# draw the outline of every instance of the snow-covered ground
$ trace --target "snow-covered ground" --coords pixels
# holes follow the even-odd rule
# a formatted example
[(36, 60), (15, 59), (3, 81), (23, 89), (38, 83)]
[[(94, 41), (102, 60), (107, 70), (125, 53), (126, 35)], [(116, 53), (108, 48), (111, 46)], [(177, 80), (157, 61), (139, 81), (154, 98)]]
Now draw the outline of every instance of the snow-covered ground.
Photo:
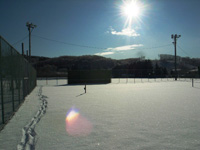
[(0, 149), (3, 150), (12, 150), (17, 149), (17, 146), (20, 142), (22, 138), (22, 128), (24, 128), (31, 120), (37, 112), (38, 111), (40, 106), (40, 102), (38, 98), (39, 88), (40, 87), (36, 87), (31, 94), (26, 97), (26, 99), (22, 105), (9, 122), (5, 127), (0, 133)]
[[(200, 101), (199, 96), (200, 88), (200, 84), (197, 80), (192, 88), (191, 80), (173, 81), (173, 79), (165, 80), (160, 79), (156, 81), (153, 79), (150, 80), (146, 79), (141, 80), (125, 79), (114, 79), (111, 84), (99, 85), (87, 85), (87, 93), (84, 93), (84, 85), (76, 85), (72, 86), (66, 85), (66, 80), (53, 84), (47, 86), (39, 80), (37, 85), (45, 85), (42, 88), (42, 95), (45, 95), (48, 102), (46, 113), (41, 118), (34, 127), (35, 136), (33, 149), (39, 150), (60, 149), (91, 150), (114, 150), (118, 149), (135, 150), (158, 150), (162, 149), (171, 150), (182, 150), (187, 149), (196, 150), (200, 150)], [(21, 129), (26, 126), (37, 113), (41, 106), (38, 94), (40, 87), (37, 87), (27, 98), (25, 102), (19, 110), (7, 125), (0, 133), (0, 149), (17, 149), (22, 139), (22, 133)]]

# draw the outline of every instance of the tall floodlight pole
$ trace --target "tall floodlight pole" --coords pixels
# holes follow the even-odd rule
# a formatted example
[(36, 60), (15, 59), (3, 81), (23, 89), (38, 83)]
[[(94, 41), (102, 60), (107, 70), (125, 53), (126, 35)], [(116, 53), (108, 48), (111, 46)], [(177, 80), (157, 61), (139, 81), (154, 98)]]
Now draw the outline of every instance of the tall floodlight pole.
[(177, 80), (177, 64), (176, 53), (177, 55), (176, 50), (177, 38), (180, 38), (182, 36), (180, 35), (176, 35), (178, 34), (173, 35), (172, 33), (171, 38), (175, 41), (171, 42), (174, 44), (175, 54), (175, 80)]
[(34, 28), (37, 27), (37, 26), (32, 23), (27, 22), (26, 25), (28, 27), (29, 35), (29, 59), (31, 56), (31, 33)]

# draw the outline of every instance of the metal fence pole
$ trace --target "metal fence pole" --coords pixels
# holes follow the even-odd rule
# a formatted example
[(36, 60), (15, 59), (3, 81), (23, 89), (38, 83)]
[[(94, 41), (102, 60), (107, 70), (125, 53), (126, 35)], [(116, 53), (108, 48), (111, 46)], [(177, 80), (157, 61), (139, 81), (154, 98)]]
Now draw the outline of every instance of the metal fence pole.
[[(21, 99), (20, 101), (21, 93), (20, 95), (21, 85), (21, 76), (22, 76), (21, 72), (21, 68), (19, 68), (19, 72), (18, 83), (18, 92), (19, 104), (20, 106), (21, 101), (20, 103)], [(21, 67), (21, 59), (19, 59), (19, 63)]]
[(5, 123), (4, 118), (4, 103), (3, 90), (3, 85), (2, 81), (3, 83), (2, 79), (2, 75), (1, 78), (1, 82), (0, 80), (1, 84), (1, 102), (2, 116), (2, 123), (4, 124)]
[[(28, 89), (28, 95), (31, 91), (31, 81), (30, 77), (31, 71), (30, 73), (31, 70), (29, 69), (31, 69), (29, 64), (28, 65), (28, 83), (29, 89), (28, 87), (29, 91)], [(29, 58), (29, 62), (30, 64), (31, 59), (30, 61), (30, 56)], [(29, 53), (29, 55), (30, 55), (30, 54)]]
[(12, 107), (13, 113), (15, 111), (14, 100), (14, 90), (13, 77), (14, 76), (13, 69), (14, 71), (13, 64), (14, 64), (13, 61), (13, 56), (12, 47), (11, 49), (11, 54), (12, 62), (11, 67), (12, 65), (11, 70), (11, 84), (12, 98)]
[(11, 83), (12, 97), (12, 105), (13, 113), (15, 111), (14, 100), (14, 90), (13, 77), (11, 77)]
[(1, 35), (0, 37), (0, 78), (1, 86), (0, 84), (1, 88), (1, 102), (2, 116), (2, 123), (4, 124), (5, 123), (4, 116), (4, 104), (3, 89), (3, 84), (2, 69), (2, 51), (1, 44), (2, 46), (1, 39)]
[[(21, 97), (20, 93), (21, 83), (19, 83), (18, 88), (18, 93), (19, 105), (20, 103), (20, 97)], [(20, 82), (21, 82), (21, 81), (20, 80)]]
[(23, 96), (23, 101), (25, 98), (25, 80), (24, 82), (25, 75), (25, 62), (22, 62), (23, 64), (22, 77), (22, 82)]

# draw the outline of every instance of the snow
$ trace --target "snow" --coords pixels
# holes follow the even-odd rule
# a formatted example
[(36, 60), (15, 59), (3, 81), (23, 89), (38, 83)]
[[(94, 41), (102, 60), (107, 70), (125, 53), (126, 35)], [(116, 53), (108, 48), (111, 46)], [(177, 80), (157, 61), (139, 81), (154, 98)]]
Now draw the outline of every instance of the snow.
[(37, 112), (39, 108), (40, 104), (39, 100), (38, 99), (38, 95), (39, 87), (36, 87), (31, 94), (26, 97), (26, 99), (22, 105), (17, 112), (5, 127), (0, 133), (0, 149), (3, 150), (10, 150), (17, 149), (17, 146), (21, 140), (22, 136), (22, 129), (30, 122), (32, 118)]
[[(84, 85), (66, 85), (66, 80), (55, 82), (51, 81), (51, 85), (44, 85), (47, 83), (38, 81), (39, 85), (43, 85), (41, 94), (48, 97), (44, 97), (48, 102), (46, 112), (33, 127), (35, 134), (32, 147), (30, 149), (46, 150), (53, 149), (97, 150), (102, 150), (106, 149), (110, 150), (123, 149), (129, 150), (136, 149), (161, 150), (159, 149), (174, 150), (182, 150), (187, 149), (196, 150), (200, 148), (200, 108), (200, 101), (199, 97), (200, 83), (195, 81), (195, 87), (192, 87), (191, 80), (176, 81), (164, 79), (154, 80), (142, 79), (142, 80), (126, 79), (114, 79), (111, 84), (93, 85), (87, 85), (87, 93), (84, 93)], [(39, 86), (27, 97), (25, 102), (15, 115), (0, 133), (0, 149), (17, 149), (17, 145), (23, 140), (22, 130), (26, 125), (30, 123), (41, 107), (41, 98), (39, 95), (40, 88)]]
[(36, 134), (35, 129), (36, 124), (40, 121), (41, 117), (46, 113), (47, 103), (46, 96), (42, 95), (42, 87), (40, 87), (39, 91), (38, 96), (41, 101), (40, 109), (38, 110), (36, 114), (27, 125), (23, 128), (22, 129), (22, 138), (20, 144), (18, 144), (17, 149), (20, 150), (27, 149), (29, 150), (34, 149), (35, 145), (35, 138)]

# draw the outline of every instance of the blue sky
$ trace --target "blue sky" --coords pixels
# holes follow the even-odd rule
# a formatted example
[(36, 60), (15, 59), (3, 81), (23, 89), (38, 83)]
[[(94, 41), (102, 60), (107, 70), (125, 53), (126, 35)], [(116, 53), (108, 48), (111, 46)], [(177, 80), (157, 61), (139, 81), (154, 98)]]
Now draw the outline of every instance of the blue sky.
[(11, 44), (21, 53), (21, 42), (24, 42), (26, 51), (28, 48), (28, 31), (26, 25), (27, 20), (38, 26), (32, 32), (32, 55), (40, 56), (55, 57), (66, 55), (74, 56), (87, 55), (99, 55), (111, 58), (118, 59), (133, 58), (143, 56), (149, 59), (158, 59), (158, 54), (174, 54), (174, 47), (172, 43), (171, 34), (179, 34), (182, 36), (178, 40), (177, 53), (181, 56), (186, 57), (186, 56), (195, 58), (200, 57), (200, 0), (137, 0), (137, 2), (141, 4), (142, 8), (139, 18), (134, 18), (132, 22), (129, 26), (126, 23), (127, 17), (122, 12), (122, 7), (126, 0), (33, 0), (0, 0), (0, 16), (1, 20), (0, 25), (0, 35), (6, 39)]

